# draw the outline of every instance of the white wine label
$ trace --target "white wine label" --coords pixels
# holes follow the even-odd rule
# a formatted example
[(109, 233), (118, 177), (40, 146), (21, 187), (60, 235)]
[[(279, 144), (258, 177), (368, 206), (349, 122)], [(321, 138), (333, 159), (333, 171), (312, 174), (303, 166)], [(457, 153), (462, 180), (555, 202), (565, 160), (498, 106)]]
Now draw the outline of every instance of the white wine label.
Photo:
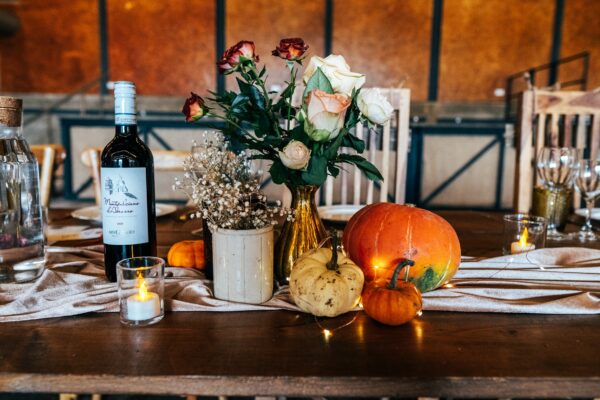
[(146, 168), (101, 168), (102, 214), (103, 238), (104, 244), (117, 245), (125, 245), (140, 244), (149, 242), (148, 225), (147, 191), (146, 184)]

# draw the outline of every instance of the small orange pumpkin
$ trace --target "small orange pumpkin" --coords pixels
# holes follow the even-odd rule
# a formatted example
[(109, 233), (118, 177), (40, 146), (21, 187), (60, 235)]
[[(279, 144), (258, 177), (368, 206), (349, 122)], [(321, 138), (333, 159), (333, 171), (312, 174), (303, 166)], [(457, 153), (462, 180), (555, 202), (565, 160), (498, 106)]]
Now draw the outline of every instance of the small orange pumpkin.
[(385, 281), (380, 280), (369, 283), (366, 285), (362, 295), (362, 302), (365, 313), (370, 317), (383, 324), (395, 326), (403, 324), (413, 319), (422, 310), (422, 298), (421, 294), (414, 284), (407, 281), (403, 281), (397, 282), (399, 273), (405, 266), (407, 268), (406, 279), (408, 279), (408, 268), (415, 263), (411, 260), (405, 260), (396, 267), (389, 284), (385, 285)]
[(173, 244), (168, 253), (167, 258), (168, 264), (173, 267), (178, 267), (195, 268), (200, 270), (204, 269), (204, 240), (185, 240)]

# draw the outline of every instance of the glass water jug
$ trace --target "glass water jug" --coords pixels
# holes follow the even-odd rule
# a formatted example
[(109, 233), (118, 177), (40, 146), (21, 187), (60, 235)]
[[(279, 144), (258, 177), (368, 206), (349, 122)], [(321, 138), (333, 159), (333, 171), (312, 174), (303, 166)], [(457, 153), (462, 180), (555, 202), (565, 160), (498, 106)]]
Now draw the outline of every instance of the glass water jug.
[(0, 283), (28, 282), (37, 278), (42, 274), (45, 267), (44, 246), (44, 222), (40, 198), (38, 164), (27, 143), (21, 134), (22, 100), (10, 97), (0, 97)]

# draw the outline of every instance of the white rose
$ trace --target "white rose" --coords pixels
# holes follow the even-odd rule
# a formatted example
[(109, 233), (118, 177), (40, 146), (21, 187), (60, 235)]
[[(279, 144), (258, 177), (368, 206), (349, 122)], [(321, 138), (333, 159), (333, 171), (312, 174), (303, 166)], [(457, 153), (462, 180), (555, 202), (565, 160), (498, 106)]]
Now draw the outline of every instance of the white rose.
[(367, 89), (361, 90), (357, 97), (357, 105), (362, 114), (370, 121), (376, 124), (383, 125), (392, 117), (394, 110), (390, 103), (388, 101), (380, 92), (377, 88)]
[(279, 154), (281, 161), (286, 167), (294, 170), (298, 170), (306, 168), (310, 160), (311, 152), (301, 141), (291, 140)]
[(340, 93), (349, 96), (352, 94), (353, 88), (357, 90), (363, 86), (365, 82), (365, 76), (359, 73), (351, 72), (350, 68), (342, 55), (330, 55), (324, 58), (312, 56), (303, 74), (303, 81), (306, 84), (315, 72), (317, 68), (320, 68), (330, 82), (335, 93)]

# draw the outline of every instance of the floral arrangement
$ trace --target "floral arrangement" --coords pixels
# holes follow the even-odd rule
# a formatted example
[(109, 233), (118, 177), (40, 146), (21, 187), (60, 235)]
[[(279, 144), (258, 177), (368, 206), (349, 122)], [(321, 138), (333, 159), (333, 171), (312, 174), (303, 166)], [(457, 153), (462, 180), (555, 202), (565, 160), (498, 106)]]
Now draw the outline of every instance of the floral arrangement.
[[(279, 94), (270, 93), (266, 88), (267, 72), (265, 67), (258, 68), (259, 59), (252, 41), (242, 41), (226, 51), (218, 63), (219, 71), (224, 74), (236, 74), (239, 91), (227, 91), (221, 94), (214, 93), (207, 101), (193, 92), (182, 108), (188, 122), (196, 121), (208, 115), (225, 121), (225, 127), (221, 129), (233, 150), (251, 150), (254, 158), (271, 160), (270, 174), (275, 184), (285, 183), (291, 186), (310, 185), (323, 185), (328, 175), (338, 176), (342, 164), (354, 164), (371, 180), (383, 179), (377, 168), (361, 156), (339, 151), (345, 147), (362, 154), (366, 143), (351, 132), (360, 121), (371, 126), (385, 124), (392, 117), (393, 107), (376, 89), (361, 89), (365, 82), (365, 75), (351, 71), (342, 55), (330, 55), (325, 58), (314, 56), (310, 59), (302, 75), (302, 86), (298, 87), (297, 76), (309, 46), (300, 38), (282, 39), (278, 46), (272, 51), (273, 55), (285, 61), (290, 75), (285, 87)], [(296, 105), (293, 100), (296, 89), (302, 89), (302, 100)]]
[(279, 201), (274, 205), (267, 204), (266, 196), (260, 191), (260, 185), (257, 178), (251, 175), (249, 165), (250, 161), (244, 152), (236, 154), (224, 147), (210, 146), (186, 159), (184, 167), (185, 171), (183, 179), (176, 179), (174, 189), (184, 191), (199, 210), (196, 216), (206, 220), (211, 229), (219, 228), (240, 230), (249, 229), (257, 229), (276, 224), (278, 218), (293, 219), (293, 215), (290, 210), (283, 208)]

